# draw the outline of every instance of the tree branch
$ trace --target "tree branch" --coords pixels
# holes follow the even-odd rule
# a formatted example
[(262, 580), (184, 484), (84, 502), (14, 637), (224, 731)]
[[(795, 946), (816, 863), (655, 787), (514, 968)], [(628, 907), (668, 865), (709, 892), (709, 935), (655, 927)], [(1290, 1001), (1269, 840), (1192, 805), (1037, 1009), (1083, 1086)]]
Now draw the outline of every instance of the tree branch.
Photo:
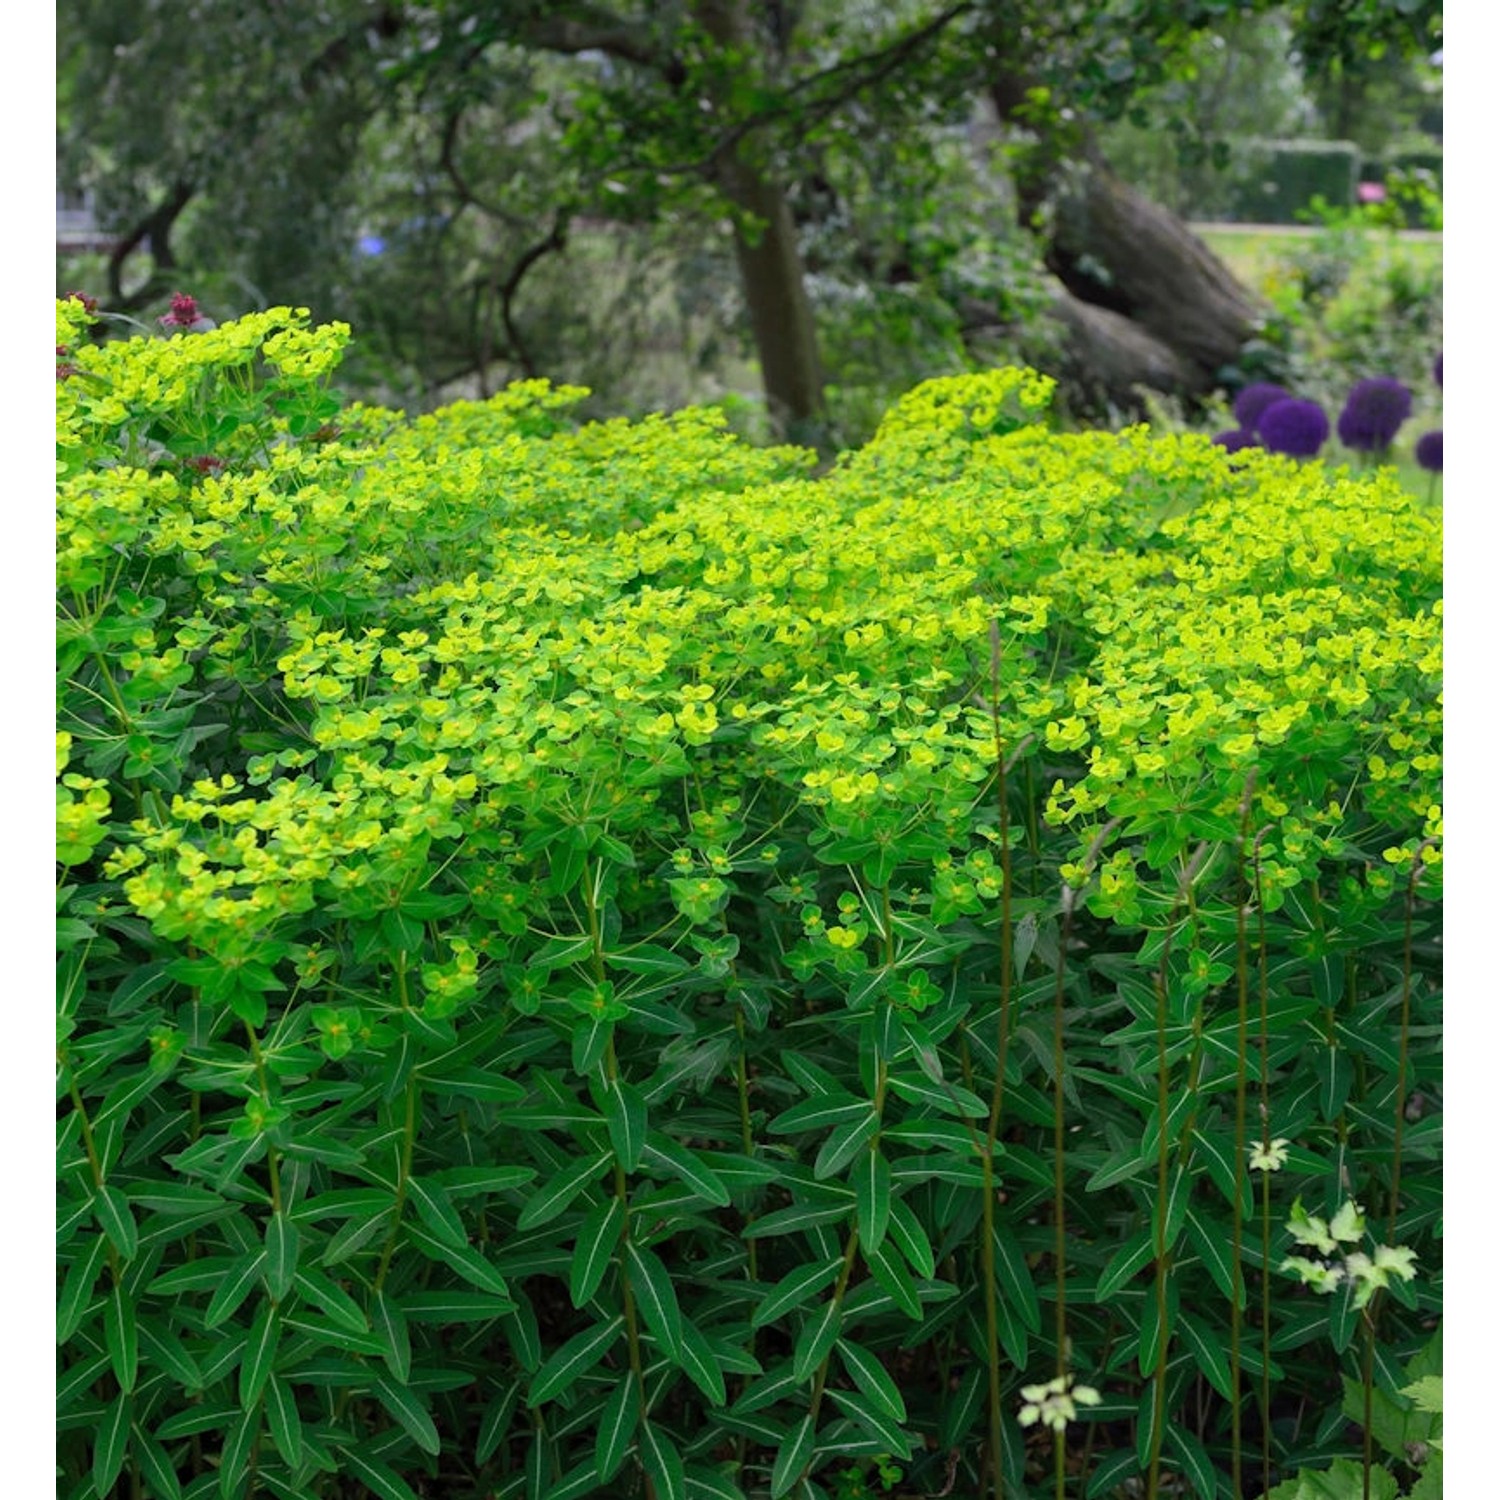
[[(127, 312), (138, 310), (159, 294), (161, 274), (176, 267), (176, 262), (170, 243), (170, 235), (175, 222), (195, 193), (194, 185), (185, 179), (179, 179), (162, 202), (153, 208), (115, 243), (109, 255), (107, 273), (111, 309)], [(152, 269), (141, 285), (128, 295), (124, 290), (122, 280), (124, 263), (135, 249), (147, 242), (152, 261)]]

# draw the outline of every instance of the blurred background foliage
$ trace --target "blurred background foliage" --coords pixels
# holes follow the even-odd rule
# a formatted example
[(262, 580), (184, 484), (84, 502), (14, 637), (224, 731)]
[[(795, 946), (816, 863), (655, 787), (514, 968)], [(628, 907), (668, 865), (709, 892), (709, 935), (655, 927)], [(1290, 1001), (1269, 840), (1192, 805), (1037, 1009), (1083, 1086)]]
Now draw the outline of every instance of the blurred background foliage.
[(1416, 184), (1414, 219), (1430, 223), (1441, 182), (1441, 10), (1429, 0), (1304, 0), (1294, 5), (1196, 0), (900, 0), (684, 0), (653, 6), (630, 0), (327, 0), (232, 7), (201, 0), (59, 0), (58, 202), (85, 206), (94, 231), (59, 244), (58, 291), (89, 290), (125, 333), (186, 288), (219, 320), (281, 302), (351, 322), (359, 335), (344, 376), (356, 392), (422, 409), (536, 374), (592, 387), (594, 415), (720, 401), (746, 432), (800, 436), (829, 449), (861, 441), (890, 397), (925, 377), (1019, 360), (1063, 377), (1063, 411), (1090, 421), (1145, 415), (1148, 389), (1195, 412), (1245, 379), (1300, 376), (1315, 385), (1429, 360), (1442, 302), (1436, 256), (1402, 271), (1354, 202), (1325, 202), (1349, 221), (1298, 242), (1267, 278), (1184, 222), (1233, 216), (1249, 181), (1295, 169), (1249, 147), (1268, 138), (1347, 142), (1355, 180)]

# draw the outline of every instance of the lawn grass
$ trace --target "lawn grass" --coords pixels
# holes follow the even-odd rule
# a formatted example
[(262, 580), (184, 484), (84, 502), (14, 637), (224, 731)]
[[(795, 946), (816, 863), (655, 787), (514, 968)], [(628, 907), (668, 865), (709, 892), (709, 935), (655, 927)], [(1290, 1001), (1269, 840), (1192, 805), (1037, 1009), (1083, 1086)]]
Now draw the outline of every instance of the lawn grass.
[[(1260, 290), (1268, 276), (1291, 255), (1307, 247), (1308, 241), (1319, 232), (1314, 226), (1272, 226), (1194, 223), (1191, 227), (1198, 236), (1250, 288)], [(1442, 255), (1442, 234), (1429, 231), (1399, 231), (1393, 235), (1388, 231), (1372, 229), (1364, 232), (1369, 238), (1386, 241), (1393, 253), (1409, 257), (1419, 265), (1440, 264)]]

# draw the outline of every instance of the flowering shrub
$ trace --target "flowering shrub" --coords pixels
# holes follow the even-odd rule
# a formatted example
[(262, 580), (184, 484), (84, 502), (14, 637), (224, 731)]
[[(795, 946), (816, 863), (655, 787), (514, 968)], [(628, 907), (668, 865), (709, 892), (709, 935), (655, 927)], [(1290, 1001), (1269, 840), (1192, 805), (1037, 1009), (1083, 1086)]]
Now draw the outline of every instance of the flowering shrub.
[[(1024, 1494), (1038, 1436), (1087, 1457), (1090, 1495), (1167, 1468), (1209, 1494), (1216, 1474), (1350, 1453), (1336, 1416), (1376, 1306), (1380, 1359), (1409, 1356), (1438, 1307), (1438, 984), (1430, 934), (1440, 878), (1440, 528), (1383, 473), (1356, 480), (1199, 437), (1050, 433), (1046, 379), (1013, 369), (926, 383), (823, 476), (804, 451), (745, 447), (708, 411), (577, 427), (570, 392), (536, 382), (420, 418), (339, 403), (329, 384), (349, 332), (280, 308), (192, 335), (87, 346), (81, 303), (57, 307), (71, 374), (58, 391), (60, 1493), (165, 1496), (817, 1496), (851, 1458), (902, 1466), (908, 1491)], [(1347, 1282), (1322, 1299), (1278, 1276), (1293, 1201), (1335, 1214), (1351, 1185), (1420, 1269), (1356, 1307)]]

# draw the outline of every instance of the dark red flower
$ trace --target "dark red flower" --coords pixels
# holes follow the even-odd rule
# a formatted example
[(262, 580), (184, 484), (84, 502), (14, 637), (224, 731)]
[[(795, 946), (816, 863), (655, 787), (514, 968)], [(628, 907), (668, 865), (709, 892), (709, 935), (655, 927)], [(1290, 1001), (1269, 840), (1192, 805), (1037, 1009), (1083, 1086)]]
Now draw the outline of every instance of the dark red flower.
[(58, 363), (56, 367), (56, 380), (60, 382), (78, 374), (77, 367), (69, 363)]
[(203, 314), (196, 301), (191, 295), (178, 292), (173, 294), (170, 312), (158, 320), (166, 328), (179, 328), (195, 332), (208, 331), (217, 325)]
[(74, 300), (79, 301), (87, 312), (91, 314), (96, 312), (98, 308), (98, 299), (78, 290), (70, 291), (64, 300)]
[(190, 457), (185, 460), (186, 465), (201, 474), (208, 474), (213, 473), (225, 467), (225, 460), (215, 456), (207, 455)]

